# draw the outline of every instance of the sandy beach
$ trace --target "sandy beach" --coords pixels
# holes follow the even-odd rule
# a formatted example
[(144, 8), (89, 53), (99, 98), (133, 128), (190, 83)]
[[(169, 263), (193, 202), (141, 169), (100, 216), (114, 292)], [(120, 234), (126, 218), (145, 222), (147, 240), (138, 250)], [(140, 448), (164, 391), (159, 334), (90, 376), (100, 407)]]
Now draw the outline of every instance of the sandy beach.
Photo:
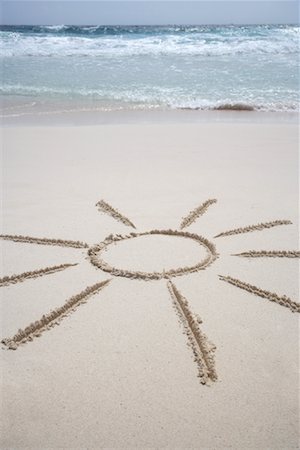
[(110, 123), (91, 126), (54, 125), (2, 127), (2, 276), (1, 298), (2, 312), (1, 334), (2, 384), (2, 418), (1, 449), (87, 448), (175, 448), (298, 449), (299, 387), (298, 330), (299, 291), (298, 164), (298, 127), (296, 123), (262, 119), (230, 121), (191, 121), (187, 112), (185, 121)]

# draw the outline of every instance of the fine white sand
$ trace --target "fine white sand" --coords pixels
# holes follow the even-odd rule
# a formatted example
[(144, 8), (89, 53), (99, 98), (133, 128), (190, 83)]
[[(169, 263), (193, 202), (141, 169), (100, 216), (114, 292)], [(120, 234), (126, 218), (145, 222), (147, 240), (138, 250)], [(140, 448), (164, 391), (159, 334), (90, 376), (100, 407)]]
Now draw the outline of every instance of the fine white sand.
[[(110, 283), (58, 320), (55, 326), (12, 350), (2, 345), (2, 423), (1, 448), (179, 448), (290, 449), (298, 446), (298, 314), (285, 307), (220, 280), (218, 275), (229, 276), (270, 292), (298, 301), (298, 259), (283, 257), (239, 257), (232, 254), (256, 250), (297, 250), (298, 189), (297, 124), (193, 123), (133, 124), (74, 127), (10, 127), (2, 129), (3, 159), (3, 234), (85, 242), (89, 247), (102, 242), (110, 234), (140, 233), (153, 230), (180, 230), (180, 225), (190, 212), (210, 199), (217, 199), (183, 231), (201, 235), (215, 246), (218, 257), (199, 271), (172, 278), (172, 282), (188, 302), (189, 311), (200, 316), (203, 321), (189, 338), (184, 332), (195, 325), (185, 319), (185, 305), (174, 304), (165, 278), (147, 281), (104, 272), (90, 262), (87, 249), (1, 240), (3, 277), (65, 264), (79, 264), (45, 275), (1, 287), (2, 338), (11, 338), (17, 333), (94, 284), (109, 279)], [(105, 262), (122, 271), (157, 272), (192, 266), (205, 258), (205, 247), (181, 236), (147, 235), (110, 244), (101, 254)], [(278, 220), (290, 220), (292, 224), (215, 238), (220, 232)], [(202, 385), (198, 376), (202, 355), (210, 359), (218, 378)], [(136, 229), (105, 213), (94, 205), (102, 199), (133, 223)], [(193, 348), (195, 336), (202, 338), (203, 352), (194, 362)], [(216, 346), (214, 353), (209, 341)]]

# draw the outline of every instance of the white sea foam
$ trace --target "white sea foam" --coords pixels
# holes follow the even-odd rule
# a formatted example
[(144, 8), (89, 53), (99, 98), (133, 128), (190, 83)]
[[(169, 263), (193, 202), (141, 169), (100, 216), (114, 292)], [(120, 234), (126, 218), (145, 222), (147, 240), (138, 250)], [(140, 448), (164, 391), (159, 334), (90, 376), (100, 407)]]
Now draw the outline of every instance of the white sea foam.
[(230, 43), (217, 42), (208, 44), (204, 41), (200, 41), (196, 44), (186, 42), (181, 44), (175, 40), (168, 40), (168, 42), (159, 42), (149, 39), (142, 42), (117, 42), (112, 39), (104, 42), (92, 41), (86, 38), (71, 38), (67, 37), (48, 40), (44, 39), (28, 38), (26, 42), (18, 42), (18, 38), (16, 37), (14, 46), (4, 44), (2, 48), (3, 56), (9, 57), (20, 56), (42, 56), (46, 57), (59, 56), (67, 57), (74, 56), (91, 56), (95, 57), (108, 56), (124, 56), (153, 55), (160, 56), (169, 55), (204, 56), (218, 56), (250, 54), (282, 54), (297, 53), (298, 47), (293, 43), (272, 42), (266, 45), (264, 41), (258, 42), (240, 42), (238, 41)]
[[(75, 93), (73, 89), (63, 88), (56, 88), (29, 86), (25, 87), (20, 85), (5, 85), (0, 88), (0, 94), (6, 95), (10, 94), (33, 97), (39, 96), (42, 100), (50, 97), (55, 100), (63, 98), (70, 99), (75, 94), (80, 99), (87, 98), (96, 102), (92, 108), (94, 110), (143, 109), (164, 108), (194, 110), (238, 110), (280, 112), (294, 112), (299, 111), (299, 103), (296, 101), (273, 101), (258, 103), (249, 98), (242, 97), (234, 100), (229, 97), (225, 97), (221, 100), (204, 98), (191, 99), (187, 97), (184, 98), (174, 90), (170, 89), (156, 89), (156, 92), (150, 93), (142, 90), (133, 90), (129, 89), (121, 91), (110, 90), (106, 89), (78, 89)], [(32, 107), (36, 102), (31, 103)], [(4, 116), (6, 115), (6, 111), (4, 111)], [(87, 110), (91, 110), (90, 106)]]
[[(2, 33), (2, 55), (7, 57), (22, 56), (91, 56), (95, 57), (106, 56), (167, 55), (214, 56), (258, 54), (287, 54), (299, 52), (299, 31), (291, 30), (282, 30), (278, 33), (273, 35), (268, 40), (266, 36), (236, 35), (231, 36), (217, 35), (211, 35), (207, 33), (199, 33), (186, 35), (178, 34), (146, 36), (118, 36), (104, 35), (90, 37), (86, 35), (78, 36), (74, 35), (50, 34), (25, 35), (21, 33)], [(45, 27), (45, 30), (63, 30), (64, 26)]]
[(60, 25), (39, 27), (0, 27), (2, 50), (0, 60), (2, 64), (3, 84), (0, 90), (2, 96), (24, 96), (43, 101), (54, 99), (100, 101), (103, 107), (114, 108), (118, 105), (136, 108), (229, 109), (251, 109), (263, 111), (296, 111), (299, 106), (299, 27), (294, 26), (212, 27), (103, 27), (95, 26), (80, 27)]

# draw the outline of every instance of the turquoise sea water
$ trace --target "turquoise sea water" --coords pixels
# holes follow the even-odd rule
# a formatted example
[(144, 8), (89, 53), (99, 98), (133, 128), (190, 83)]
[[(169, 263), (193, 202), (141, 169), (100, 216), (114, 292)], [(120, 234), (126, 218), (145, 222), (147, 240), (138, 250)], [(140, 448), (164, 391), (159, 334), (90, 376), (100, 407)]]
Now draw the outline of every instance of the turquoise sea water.
[[(0, 90), (4, 110), (17, 112), (17, 108), (35, 104), (48, 105), (64, 105), (103, 110), (126, 109), (174, 109), (181, 108), (196, 109), (241, 108), (245, 107), (265, 111), (296, 111), (299, 106), (299, 27), (286, 25), (274, 26), (259, 26), (117, 27), (89, 26), (85, 27), (65, 26), (4, 26), (0, 27), (2, 84)], [(9, 99), (14, 99), (13, 106), (9, 105)]]

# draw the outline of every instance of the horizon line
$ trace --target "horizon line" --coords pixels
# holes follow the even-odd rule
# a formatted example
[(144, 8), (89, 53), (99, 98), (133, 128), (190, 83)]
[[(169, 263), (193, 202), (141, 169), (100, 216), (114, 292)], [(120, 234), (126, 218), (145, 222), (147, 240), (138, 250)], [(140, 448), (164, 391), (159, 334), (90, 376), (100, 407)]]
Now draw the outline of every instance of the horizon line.
[(208, 23), (186, 24), (181, 23), (151, 24), (88, 24), (62, 23), (52, 24), (48, 23), (30, 24), (1, 24), (0, 22), (0, 27), (7, 26), (21, 26), (25, 27), (42, 26), (65, 26), (88, 27), (149, 27), (156, 27), (179, 26), (185, 27), (206, 26), (265, 26), (270, 25), (274, 26), (287, 25), (291, 26), (296, 26), (300, 27), (300, 22), (269, 23), (263, 22), (261, 23)]

